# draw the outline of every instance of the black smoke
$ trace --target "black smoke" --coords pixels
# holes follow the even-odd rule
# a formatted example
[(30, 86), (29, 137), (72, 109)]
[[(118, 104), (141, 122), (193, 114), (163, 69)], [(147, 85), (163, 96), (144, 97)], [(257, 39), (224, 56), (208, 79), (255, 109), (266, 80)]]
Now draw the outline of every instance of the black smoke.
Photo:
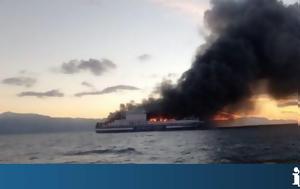
[(271, 96), (277, 99), (285, 98), (296, 94), (299, 88), (300, 64), (300, 4), (286, 5), (276, 0), (213, 0), (211, 9), (206, 11), (204, 19), (207, 26), (211, 33), (206, 42), (201, 48), (194, 61), (190, 69), (183, 74), (176, 85), (164, 85), (161, 89), (161, 98), (157, 100), (150, 99), (144, 102), (144, 107), (151, 112), (155, 112), (166, 113), (178, 117), (187, 117), (192, 116), (202, 118), (208, 118), (224, 108), (228, 106), (234, 106), (246, 101), (256, 92), (255, 88), (262, 80), (266, 85), (266, 92)]

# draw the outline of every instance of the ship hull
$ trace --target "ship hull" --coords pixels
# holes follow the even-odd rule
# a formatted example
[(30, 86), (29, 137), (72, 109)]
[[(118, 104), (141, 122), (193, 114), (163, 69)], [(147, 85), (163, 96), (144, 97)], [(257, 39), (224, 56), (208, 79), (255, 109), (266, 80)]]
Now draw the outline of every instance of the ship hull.
[(170, 131), (189, 130), (200, 130), (205, 128), (198, 124), (194, 124), (192, 125), (143, 125), (129, 126), (111, 127), (104, 127), (96, 128), (96, 133), (115, 133), (134, 132), (142, 132), (161, 131)]

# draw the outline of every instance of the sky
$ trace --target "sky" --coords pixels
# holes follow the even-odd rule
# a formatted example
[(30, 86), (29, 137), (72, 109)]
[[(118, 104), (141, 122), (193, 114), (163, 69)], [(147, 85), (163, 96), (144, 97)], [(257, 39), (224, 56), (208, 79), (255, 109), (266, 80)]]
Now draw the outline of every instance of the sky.
[[(203, 13), (209, 6), (209, 0), (86, 0), (0, 0), (0, 107), (0, 112), (38, 113), (58, 117), (70, 117), (103, 118), (110, 112), (118, 108), (120, 103), (125, 103), (132, 100), (139, 102), (150, 95), (158, 84), (165, 79), (177, 80), (183, 72), (189, 69), (199, 46), (204, 43), (204, 36), (208, 33), (203, 23)], [(265, 96), (257, 98), (258, 105), (253, 115), (269, 117), (275, 119), (294, 119), (297, 114), (297, 106), (279, 106), (277, 102)], [(284, 2), (292, 3), (297, 0), (290, 0)]]

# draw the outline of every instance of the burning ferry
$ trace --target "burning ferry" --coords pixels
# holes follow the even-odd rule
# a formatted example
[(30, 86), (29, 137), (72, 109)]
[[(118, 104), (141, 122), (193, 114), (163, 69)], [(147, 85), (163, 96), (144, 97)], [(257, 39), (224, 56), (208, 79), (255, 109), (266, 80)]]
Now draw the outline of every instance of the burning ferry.
[(101, 122), (96, 123), (96, 133), (110, 133), (131, 132), (155, 131), (163, 131), (186, 130), (194, 130), (203, 129), (204, 122), (196, 119), (191, 119), (177, 120), (169, 118), (163, 116), (147, 117), (147, 113), (142, 109), (136, 109), (130, 110), (125, 112), (125, 116), (121, 119), (112, 120), (108, 120)]

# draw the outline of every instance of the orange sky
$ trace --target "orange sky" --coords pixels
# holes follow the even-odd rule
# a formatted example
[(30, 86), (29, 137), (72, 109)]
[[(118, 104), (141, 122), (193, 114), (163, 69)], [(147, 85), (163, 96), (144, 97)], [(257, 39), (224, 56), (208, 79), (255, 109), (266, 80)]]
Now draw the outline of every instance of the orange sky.
[(265, 95), (257, 97), (253, 99), (255, 103), (254, 109), (252, 111), (248, 112), (247, 116), (264, 117), (268, 118), (269, 119), (273, 119), (280, 120), (278, 119), (291, 120), (298, 120), (299, 114), (299, 109), (297, 105), (286, 106), (284, 107), (279, 107), (277, 101)]
[[(78, 99), (74, 97), (67, 99), (62, 100), (60, 99), (48, 99), (47, 101), (40, 99), (32, 98), (31, 100), (25, 99), (24, 100), (20, 99), (17, 101), (12, 101), (8, 104), (3, 102), (3, 98), (0, 99), (1, 106), (0, 111), (4, 112), (5, 111), (10, 110), (15, 112), (26, 113), (38, 112), (39, 114), (43, 114), (58, 117), (74, 117), (97, 118), (102, 118), (106, 117), (109, 112), (116, 110), (119, 106), (119, 102), (125, 103), (131, 101), (129, 100), (135, 99), (137, 103), (142, 100), (144, 96), (142, 92), (139, 91), (135, 92), (130, 92), (130, 94), (126, 92), (121, 92), (114, 94), (104, 95), (100, 97), (98, 96), (92, 96), (88, 98), (82, 98)], [(255, 107), (252, 112), (248, 112), (247, 116), (251, 116), (264, 117), (271, 119), (297, 120), (299, 116), (299, 110), (297, 106), (278, 107), (276, 101), (266, 96), (261, 96), (256, 98), (255, 103)]]

